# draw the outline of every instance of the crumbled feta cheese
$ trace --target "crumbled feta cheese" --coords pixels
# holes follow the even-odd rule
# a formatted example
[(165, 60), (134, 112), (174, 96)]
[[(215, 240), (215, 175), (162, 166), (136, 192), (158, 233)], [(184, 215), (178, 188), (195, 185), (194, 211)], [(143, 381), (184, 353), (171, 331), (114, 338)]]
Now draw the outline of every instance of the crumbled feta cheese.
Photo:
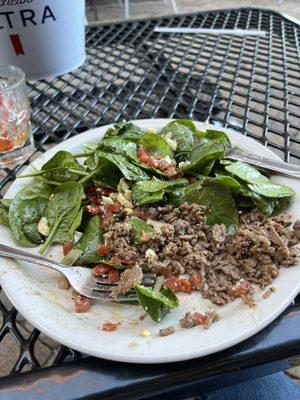
[(38, 232), (44, 236), (48, 236), (50, 232), (50, 229), (48, 224), (48, 220), (44, 217), (42, 217), (39, 222), (38, 225)]
[(190, 161), (186, 161), (184, 162), (180, 162), (178, 165), (178, 166), (180, 169), (185, 167), (189, 165), (190, 163)]
[(163, 138), (167, 140), (168, 139), (172, 139), (173, 135), (172, 136), (172, 132), (168, 132), (162, 137), (165, 137)]
[(133, 212), (134, 212), (132, 208), (124, 208), (124, 211), (128, 214), (126, 215), (130, 215), (129, 216), (133, 214)]
[(117, 193), (115, 192), (113, 192), (109, 194), (109, 196), (112, 200), (116, 200), (117, 196)]
[(129, 191), (129, 187), (125, 179), (126, 178), (121, 178), (118, 185), (117, 190), (122, 193), (127, 191), (128, 189)]
[(167, 155), (164, 160), (169, 164), (173, 163), (172, 162), (172, 160), (169, 155)]
[(114, 204), (113, 199), (111, 197), (103, 196), (102, 197), (102, 201), (103, 205), (110, 205)]
[(143, 330), (141, 334), (142, 336), (142, 337), (146, 338), (150, 336), (151, 336), (151, 332), (147, 330)]
[(147, 249), (145, 253), (145, 257), (150, 261), (154, 262), (158, 260), (158, 256), (157, 255), (154, 251), (154, 250), (150, 248), (148, 249)]
[(132, 191), (130, 190), (125, 190), (124, 192), (124, 196), (127, 200), (131, 200), (132, 198)]
[(147, 223), (153, 227), (155, 232), (157, 233), (161, 233), (161, 227), (167, 224), (163, 222), (162, 222), (149, 219), (147, 219)]
[(133, 204), (120, 193), (117, 196), (117, 201), (126, 208), (129, 208), (133, 209)]
[(170, 138), (166, 138), (166, 141), (169, 145), (172, 151), (176, 151), (177, 147), (177, 141)]
[(147, 129), (147, 133), (150, 133), (157, 134), (157, 130), (155, 128), (151, 127)]

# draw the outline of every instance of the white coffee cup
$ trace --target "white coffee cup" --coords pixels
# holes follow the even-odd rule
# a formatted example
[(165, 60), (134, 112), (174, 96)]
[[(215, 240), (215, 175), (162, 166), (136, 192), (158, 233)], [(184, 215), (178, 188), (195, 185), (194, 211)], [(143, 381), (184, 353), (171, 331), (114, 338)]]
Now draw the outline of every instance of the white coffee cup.
[(85, 0), (0, 0), (0, 64), (11, 64), (19, 67), (26, 73), (26, 79), (39, 79), (61, 75), (81, 65), (85, 60)]

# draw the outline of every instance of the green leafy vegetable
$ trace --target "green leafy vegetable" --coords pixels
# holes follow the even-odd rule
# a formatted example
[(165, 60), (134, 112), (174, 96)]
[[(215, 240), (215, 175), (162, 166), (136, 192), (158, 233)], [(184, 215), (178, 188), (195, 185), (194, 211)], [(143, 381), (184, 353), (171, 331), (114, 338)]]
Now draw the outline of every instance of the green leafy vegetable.
[(172, 139), (177, 142), (177, 146), (176, 153), (186, 153), (192, 150), (194, 142), (194, 134), (197, 130), (195, 126), (192, 121), (181, 119), (176, 120), (169, 123), (160, 131), (160, 136), (164, 136), (170, 132), (172, 135)]
[(257, 184), (248, 184), (248, 187), (253, 191), (257, 193), (266, 197), (276, 198), (287, 197), (293, 196), (295, 194), (294, 190), (286, 186), (281, 185), (274, 182), (270, 181), (269, 182)]
[(228, 137), (225, 132), (221, 131), (213, 130), (207, 130), (205, 134), (205, 138), (211, 140), (218, 139), (218, 140), (220, 139), (225, 142), (226, 146), (229, 147), (231, 146), (231, 143)]
[(108, 129), (105, 135), (105, 138), (114, 136), (118, 136), (124, 139), (130, 140), (133, 141), (138, 141), (145, 133), (143, 130), (136, 125), (132, 123), (122, 122), (120, 122), (115, 124), (113, 128)]
[(52, 187), (41, 183), (35, 183), (37, 184), (32, 184), (19, 191), (10, 204), (9, 213), (9, 224), (14, 236), (19, 243), (21, 245), (25, 247), (34, 247), (43, 241), (43, 238), (38, 231), (37, 226), (40, 219), (44, 216), (47, 205), (48, 205), (50, 196), (52, 192)]
[(203, 138), (193, 149), (189, 154), (188, 159), (188, 164), (184, 165), (181, 169), (182, 172), (194, 171), (203, 172), (207, 172), (205, 169), (209, 165), (211, 170), (212, 165), (212, 161), (224, 156), (224, 152), (226, 145), (226, 141), (223, 139), (218, 139), (208, 140)]
[(102, 221), (99, 215), (91, 217), (81, 237), (77, 243), (72, 247), (76, 250), (80, 250), (82, 253), (80, 257), (77, 261), (77, 265), (81, 265), (101, 262), (102, 258), (98, 254), (97, 250), (100, 243), (103, 243), (103, 238)]
[(63, 259), (59, 262), (64, 265), (71, 266), (75, 264), (79, 258), (82, 253), (82, 251), (73, 249), (71, 249), (69, 253), (65, 256), (64, 255)]
[(131, 141), (118, 137), (113, 137), (105, 139), (103, 141), (99, 143), (98, 149), (105, 152), (111, 152), (115, 154), (121, 154), (125, 156), (128, 151), (133, 151), (137, 152), (137, 144)]
[(142, 239), (143, 235), (145, 235), (149, 237), (152, 237), (155, 233), (155, 231), (153, 227), (148, 224), (144, 221), (136, 217), (131, 217), (130, 220), (134, 233), (135, 237), (135, 244), (138, 245), (142, 243)]
[(257, 193), (266, 197), (276, 198), (287, 197), (293, 196), (295, 194), (294, 190), (288, 187), (274, 182), (253, 167), (243, 162), (238, 161), (225, 166), (226, 171), (236, 176), (242, 180), (247, 182), (249, 189), (256, 193)]
[(215, 224), (223, 224), (228, 228), (230, 228), (238, 225), (239, 221), (238, 212), (233, 198), (229, 189), (226, 187), (217, 183), (212, 180), (206, 180), (203, 182), (200, 181), (184, 188), (184, 193), (179, 200), (180, 204), (187, 202), (188, 204), (194, 203), (206, 206), (207, 208), (206, 216), (208, 225), (212, 226)]
[(101, 170), (102, 166), (101, 163), (103, 159), (108, 161), (119, 169), (123, 175), (127, 180), (134, 181), (141, 181), (150, 179), (148, 174), (139, 167), (131, 162), (124, 156), (120, 154), (112, 154), (97, 150), (96, 153), (99, 159), (99, 166), (97, 167), (97, 171)]
[(84, 167), (78, 163), (72, 154), (66, 151), (59, 151), (46, 163), (45, 163), (41, 169), (44, 178), (48, 180), (57, 182), (61, 183), (69, 181), (77, 181), (80, 177), (86, 173)]
[(46, 209), (46, 216), (50, 228), (50, 232), (44, 244), (40, 249), (40, 253), (43, 253), (47, 246), (52, 243), (57, 243), (62, 244), (69, 240), (73, 240), (74, 228), (74, 221), (77, 221), (77, 225), (79, 223), (78, 218), (78, 214), (81, 208), (81, 203), (83, 195), (83, 189), (82, 185), (76, 182), (67, 182), (56, 187), (52, 197), (49, 202)]
[(171, 152), (169, 144), (167, 143), (165, 139), (157, 134), (153, 133), (147, 133), (139, 140), (139, 145), (143, 146), (153, 157), (157, 159), (161, 159), (169, 155), (170, 155)]
[(170, 310), (178, 307), (179, 303), (176, 295), (172, 289), (168, 288), (162, 288), (160, 292), (151, 289), (135, 283), (134, 288), (139, 301), (143, 308), (155, 322), (160, 322), (164, 317)]
[(11, 226), (9, 224), (9, 208), (12, 201), (13, 200), (7, 199), (0, 199), (0, 223), (7, 226)]
[(133, 202), (137, 205), (141, 205), (149, 203), (157, 202), (163, 199), (165, 192), (171, 190), (171, 188), (183, 186), (188, 185), (189, 181), (187, 179), (183, 178), (171, 181), (163, 181), (153, 177), (151, 181), (143, 182), (136, 182), (133, 186), (132, 190)]

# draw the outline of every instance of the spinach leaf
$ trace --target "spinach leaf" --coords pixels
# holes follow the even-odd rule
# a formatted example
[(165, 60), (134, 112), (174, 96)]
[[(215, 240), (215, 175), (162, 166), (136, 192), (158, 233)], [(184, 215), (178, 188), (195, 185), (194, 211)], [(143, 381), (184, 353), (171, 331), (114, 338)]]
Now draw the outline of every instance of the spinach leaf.
[(224, 156), (224, 152), (226, 145), (225, 139), (218, 139), (208, 140), (203, 138), (192, 150), (189, 154), (188, 161), (189, 163), (182, 167), (181, 171), (186, 172), (193, 170), (194, 171), (203, 172), (207, 172), (205, 169), (209, 165), (211, 170), (212, 165), (210, 164), (217, 159)]
[(8, 199), (0, 199), (0, 223), (9, 227), (9, 208), (12, 200)]
[(179, 303), (176, 295), (172, 289), (168, 288), (162, 288), (160, 292), (148, 288), (141, 285), (135, 284), (134, 289), (139, 301), (143, 308), (155, 322), (160, 322), (164, 317), (170, 310), (178, 307)]
[(99, 150), (98, 149), (96, 153), (99, 159), (99, 164), (96, 171), (101, 173), (101, 168), (103, 168), (101, 163), (104, 159), (109, 162), (119, 169), (123, 175), (127, 180), (134, 181), (141, 181), (150, 179), (147, 173), (143, 171), (140, 167), (130, 162), (127, 158), (120, 154), (115, 154), (107, 153)]
[(186, 153), (192, 150), (194, 142), (194, 134), (197, 130), (193, 122), (189, 120), (178, 119), (169, 123), (160, 131), (160, 136), (164, 136), (170, 132), (172, 135), (172, 139), (177, 142), (177, 146), (176, 153)]
[(132, 196), (134, 204), (138, 206), (151, 203), (155, 203), (160, 201), (163, 199), (164, 195), (164, 190), (162, 190), (155, 192), (145, 192), (145, 191), (142, 184), (141, 186), (141, 182), (137, 182), (133, 187), (132, 192)]
[(155, 133), (151, 133), (147, 132), (140, 140), (138, 144), (144, 147), (153, 157), (157, 159), (161, 159), (171, 154), (170, 146), (169, 145), (164, 138)]
[(80, 250), (71, 249), (71, 250), (65, 257), (64, 255), (63, 259), (59, 262), (64, 265), (71, 266), (75, 264), (79, 258), (82, 253)]
[(103, 243), (103, 238), (102, 221), (99, 215), (91, 217), (81, 237), (77, 243), (72, 247), (76, 250), (80, 250), (82, 253), (77, 261), (77, 265), (81, 265), (88, 264), (97, 263), (101, 262), (102, 258), (98, 254), (97, 250), (100, 243)]
[(137, 144), (131, 141), (118, 137), (113, 137), (105, 139), (104, 139), (99, 143), (98, 148), (98, 149), (103, 151), (106, 152), (111, 152), (115, 154), (121, 154), (125, 156), (127, 152), (131, 151), (133, 152), (137, 152)]
[(257, 193), (266, 197), (276, 198), (287, 197), (293, 196), (295, 193), (293, 189), (289, 187), (273, 182), (270, 180), (269, 182), (257, 184), (248, 184), (248, 187), (253, 191)]
[(9, 210), (9, 224), (14, 236), (19, 243), (21, 245), (25, 247), (34, 247), (42, 241), (42, 237), (38, 231), (37, 226), (42, 216), (44, 216), (47, 205), (48, 205), (50, 196), (52, 192), (52, 187), (41, 183), (37, 183), (27, 186), (20, 191), (19, 191), (11, 203)]
[(48, 180), (57, 182), (61, 183), (69, 181), (76, 181), (81, 178), (79, 177), (85, 174), (85, 170), (83, 166), (79, 164), (72, 154), (66, 151), (59, 151), (46, 163), (42, 166), (41, 171), (43, 174), (43, 178)]
[(115, 189), (113, 188), (117, 188), (119, 182), (122, 177), (122, 174), (119, 168), (114, 164), (108, 160), (104, 159), (101, 159), (98, 163), (97, 167), (96, 172), (93, 177), (93, 181), (94, 185), (97, 185), (105, 187)]
[(143, 182), (137, 182), (133, 185), (132, 189), (132, 193), (133, 201), (136, 205), (141, 205), (149, 203), (153, 203), (162, 200), (165, 192), (170, 190), (175, 187), (186, 186), (190, 182), (186, 179), (182, 178), (171, 181), (163, 181), (153, 177), (151, 181)]
[(236, 176), (244, 181), (246, 181), (250, 190), (266, 197), (276, 198), (287, 197), (293, 196), (295, 194), (294, 190), (286, 186), (273, 182), (267, 177), (253, 167), (243, 162), (238, 161), (225, 166), (226, 171)]
[(207, 130), (205, 134), (205, 138), (210, 140), (219, 139), (223, 140), (225, 143), (227, 148), (231, 146), (231, 143), (228, 137), (225, 132), (221, 131), (213, 130)]
[(153, 227), (148, 224), (144, 221), (136, 217), (131, 217), (130, 220), (134, 233), (135, 239), (135, 245), (138, 245), (142, 243), (142, 238), (143, 234), (147, 235), (148, 237), (152, 237), (155, 233), (155, 231)]
[(46, 216), (50, 228), (50, 232), (39, 252), (43, 253), (47, 246), (52, 243), (57, 243), (62, 244), (69, 240), (73, 240), (74, 229), (74, 225), (78, 224), (78, 214), (80, 210), (83, 193), (83, 186), (77, 182), (71, 182), (62, 183), (62, 184), (56, 187), (52, 197), (49, 202), (46, 209)]
[(251, 184), (258, 184), (262, 183), (269, 182), (269, 178), (268, 178), (262, 174), (255, 168), (247, 164), (240, 161), (235, 161), (237, 162), (232, 162), (228, 165), (225, 165), (225, 170), (231, 174), (238, 177), (239, 178), (244, 181)]
[(184, 193), (179, 200), (181, 205), (185, 202), (190, 204), (193, 203), (206, 206), (207, 210), (206, 214), (208, 226), (212, 226), (215, 224), (223, 224), (228, 228), (230, 228), (238, 225), (239, 221), (238, 212), (234, 200), (228, 187), (216, 183), (212, 180), (206, 180), (203, 182), (199, 181), (184, 188)]
[(105, 135), (105, 139), (106, 138), (114, 136), (118, 136), (124, 139), (130, 140), (133, 141), (138, 141), (145, 133), (143, 130), (136, 125), (132, 123), (122, 122), (120, 122), (115, 124), (113, 128), (108, 129)]

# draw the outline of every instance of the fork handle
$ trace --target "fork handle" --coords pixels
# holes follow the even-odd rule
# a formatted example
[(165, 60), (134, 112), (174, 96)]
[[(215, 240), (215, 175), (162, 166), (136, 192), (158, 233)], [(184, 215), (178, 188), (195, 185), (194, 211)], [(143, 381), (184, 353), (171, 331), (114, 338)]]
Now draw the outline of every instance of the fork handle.
[(286, 162), (274, 160), (259, 156), (238, 151), (239, 150), (231, 149), (227, 155), (227, 158), (245, 162), (253, 165), (267, 169), (271, 171), (275, 171), (287, 176), (289, 176), (296, 179), (300, 179), (300, 166), (286, 163)]
[(53, 260), (45, 258), (45, 257), (39, 255), (33, 254), (17, 249), (1, 244), (0, 245), (0, 256), (5, 257), (11, 258), (19, 260), (26, 261), (50, 268), (55, 270), (63, 274), (64, 274), (64, 266), (60, 264)]

